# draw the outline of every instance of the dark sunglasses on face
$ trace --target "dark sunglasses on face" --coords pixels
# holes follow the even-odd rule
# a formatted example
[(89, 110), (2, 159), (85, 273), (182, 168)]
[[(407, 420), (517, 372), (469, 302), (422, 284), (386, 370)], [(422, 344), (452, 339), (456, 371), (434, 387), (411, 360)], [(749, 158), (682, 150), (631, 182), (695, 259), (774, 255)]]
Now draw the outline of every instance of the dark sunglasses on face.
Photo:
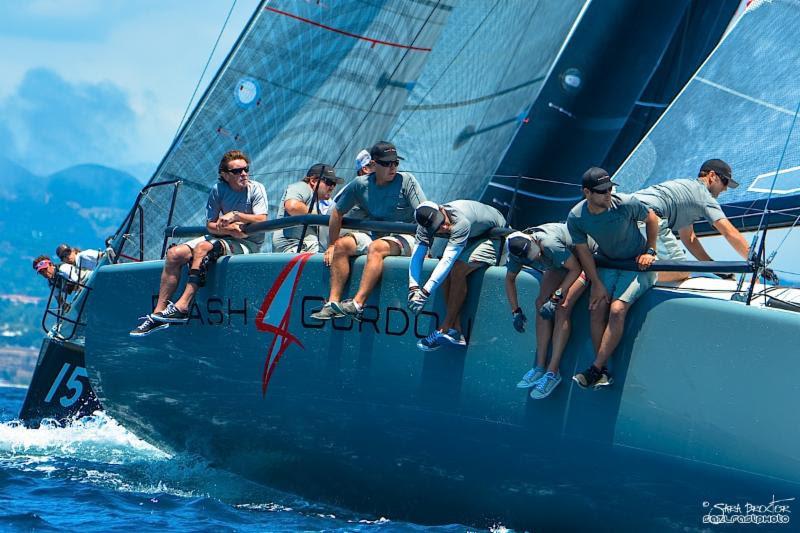
[(605, 194), (611, 194), (612, 190), (613, 189), (610, 188), (602, 190), (590, 189), (590, 190), (592, 193), (604, 195)]
[(719, 175), (718, 175), (723, 185), (727, 187), (729, 183), (730, 179), (726, 177)]
[(246, 167), (232, 169), (228, 169), (227, 172), (228, 172), (235, 175), (240, 175), (244, 173), (249, 173), (249, 166), (244, 166)]
[(322, 180), (327, 186), (333, 187), (337, 185), (337, 182), (326, 178)]
[(385, 161), (387, 162), (381, 161), (376, 161), (374, 162), (385, 168), (388, 168), (394, 166), (394, 167), (398, 167), (399, 165), (399, 161)]

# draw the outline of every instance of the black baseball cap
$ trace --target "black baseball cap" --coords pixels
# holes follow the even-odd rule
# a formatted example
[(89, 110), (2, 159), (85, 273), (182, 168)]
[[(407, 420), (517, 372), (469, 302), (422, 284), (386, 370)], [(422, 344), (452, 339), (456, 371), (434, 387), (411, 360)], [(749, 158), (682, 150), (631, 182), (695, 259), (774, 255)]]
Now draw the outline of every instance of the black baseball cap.
[(727, 186), (730, 188), (737, 188), (740, 184), (732, 178), (732, 169), (726, 162), (720, 159), (711, 159), (704, 162), (700, 168), (700, 172), (706, 172), (713, 171), (720, 177), (728, 180)]
[(540, 245), (533, 241), (531, 237), (521, 232), (514, 232), (507, 239), (507, 246), (509, 254), (524, 260), (533, 261), (537, 259), (541, 251)]
[(62, 243), (57, 247), (56, 252), (56, 256), (63, 261), (64, 261), (71, 251), (72, 249), (68, 244)]
[(427, 230), (429, 234), (434, 234), (439, 228), (444, 221), (444, 216), (441, 212), (438, 204), (430, 201), (426, 201), (419, 204), (415, 211), (415, 219), (418, 224)]
[(312, 166), (308, 171), (306, 175), (308, 177), (322, 177), (322, 178), (334, 181), (338, 184), (344, 183), (344, 179), (335, 175), (335, 171), (333, 166), (319, 163)]
[(582, 175), (582, 187), (598, 191), (605, 191), (617, 185), (616, 183), (612, 182), (610, 177), (607, 171), (598, 167), (591, 167)]
[(386, 162), (402, 160), (403, 158), (397, 154), (397, 150), (394, 144), (384, 141), (380, 141), (370, 148), (370, 156), (373, 160), (378, 161)]

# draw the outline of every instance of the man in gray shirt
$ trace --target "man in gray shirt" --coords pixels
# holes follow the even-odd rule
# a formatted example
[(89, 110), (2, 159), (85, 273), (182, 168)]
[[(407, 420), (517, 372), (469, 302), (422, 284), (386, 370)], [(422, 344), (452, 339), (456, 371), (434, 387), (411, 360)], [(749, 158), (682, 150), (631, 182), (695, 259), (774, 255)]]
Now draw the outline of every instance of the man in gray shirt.
[[(567, 219), (567, 226), (575, 247), (575, 252), (587, 277), (592, 285), (589, 309), (591, 314), (591, 335), (596, 354), (593, 364), (585, 371), (572, 377), (582, 388), (608, 386), (613, 381), (605, 365), (618, 345), (623, 333), (626, 315), (633, 303), (655, 283), (656, 276), (655, 272), (635, 272), (605, 268), (597, 269), (594, 258), (588, 245), (588, 237), (592, 236), (598, 247), (598, 253), (611, 260), (624, 260), (635, 259), (640, 270), (647, 270), (656, 258), (655, 248), (658, 230), (658, 217), (638, 200), (628, 195), (611, 195), (615, 185), (605, 170), (593, 166), (583, 174), (582, 188), (585, 199), (577, 204), (570, 212)], [(646, 227), (646, 239), (640, 232), (637, 222), (644, 222)]]
[[(745, 260), (749, 258), (749, 247), (745, 239), (726, 217), (717, 200), (718, 195), (730, 188), (736, 188), (739, 184), (732, 177), (731, 167), (725, 162), (719, 159), (710, 159), (702, 165), (697, 179), (676, 179), (648, 187), (632, 194), (655, 213), (660, 219), (658, 241), (659, 258), (681, 261), (687, 259), (672, 230), (678, 230), (681, 240), (694, 257), (702, 261), (712, 261), (694, 232), (693, 226), (695, 222), (704, 218), (716, 229)], [(689, 278), (690, 272), (661, 272), (658, 276), (659, 281), (679, 281)]]
[[(370, 149), (374, 170), (371, 174), (356, 177), (336, 196), (334, 206), (330, 209), (329, 244), (323, 258), (324, 262), (331, 270), (329, 299), (321, 309), (311, 314), (312, 319), (326, 320), (347, 315), (360, 321), (364, 304), (382, 275), (384, 258), (388, 256), (410, 255), (414, 239), (410, 235), (355, 232), (340, 236), (343, 216), (356, 207), (364, 219), (412, 223), (414, 210), (426, 198), (416, 179), (410, 172), (398, 172), (400, 160), (395, 145), (381, 140)], [(367, 260), (358, 291), (352, 299), (342, 301), (341, 296), (350, 274), (350, 257), (367, 254)]]
[[(536, 300), (536, 354), (534, 366), (526, 372), (518, 384), (518, 388), (532, 389), (530, 395), (534, 399), (542, 399), (549, 396), (562, 379), (559, 371), (560, 361), (570, 335), (572, 309), (585, 290), (587, 282), (581, 270), (581, 265), (574, 253), (574, 246), (565, 223), (549, 223), (510, 234), (507, 239), (508, 256), (506, 266), (505, 289), (512, 312), (514, 328), (520, 333), (524, 333), (527, 318), (519, 304), (516, 286), (516, 279), (523, 266), (533, 267), (543, 272), (539, 294)], [(552, 354), (549, 365), (546, 365), (548, 347), (552, 338)], [(594, 243), (589, 239), (590, 248), (594, 249)]]
[[(478, 269), (494, 265), (499, 255), (499, 240), (488, 239), (487, 234), (491, 229), (505, 227), (506, 221), (502, 214), (493, 207), (471, 200), (456, 200), (440, 205), (427, 201), (420, 204), (415, 211), (417, 226), (414, 251), (409, 265), (409, 284), (408, 307), (416, 315), (421, 311), (430, 295), (439, 285), (443, 286), (447, 310), (443, 323), (428, 336), (417, 343), (418, 348), (425, 351), (435, 350), (447, 343), (459, 346), (467, 346), (461, 328), (460, 313), (467, 294), (467, 276)], [(421, 276), (424, 260), (434, 241), (434, 237), (447, 237), (447, 244), (440, 260), (426, 283), (422, 285)]]
[[(165, 259), (157, 303), (153, 312), (141, 318), (142, 323), (130, 332), (130, 336), (139, 337), (167, 327), (171, 324), (182, 324), (188, 321), (191, 303), (198, 288), (204, 284), (205, 267), (209, 261), (224, 255), (255, 253), (259, 251), (264, 240), (263, 233), (246, 234), (243, 230), (245, 225), (267, 220), (267, 196), (263, 184), (249, 180), (249, 158), (241, 151), (235, 150), (225, 153), (219, 164), (219, 180), (210, 191), (206, 207), (207, 229), (210, 234), (169, 248)], [(169, 301), (179, 282), (182, 266), (190, 264), (186, 287), (181, 297), (174, 303)]]
[[(337, 177), (332, 166), (319, 163), (311, 167), (303, 180), (289, 185), (284, 193), (278, 208), (277, 219), (293, 216), (298, 216), (308, 214), (322, 214), (321, 203), (329, 200), (337, 184), (343, 183), (343, 178)], [(307, 252), (315, 253), (319, 251), (319, 226), (314, 225), (307, 228), (302, 247), (298, 248), (303, 231), (303, 226), (297, 226), (275, 231), (273, 235), (273, 251), (286, 253)]]

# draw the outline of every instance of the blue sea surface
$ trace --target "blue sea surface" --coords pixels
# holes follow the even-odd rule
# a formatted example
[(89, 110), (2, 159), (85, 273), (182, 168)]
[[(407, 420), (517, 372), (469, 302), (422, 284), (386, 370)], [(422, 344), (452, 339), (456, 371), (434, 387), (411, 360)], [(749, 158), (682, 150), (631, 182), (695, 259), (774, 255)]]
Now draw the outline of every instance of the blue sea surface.
[[(69, 427), (44, 425), (38, 429), (28, 429), (15, 420), (26, 391), (20, 388), (0, 387), (0, 531), (52, 531), (69, 530), (85, 532), (118, 530), (233, 531), (361, 531), (369, 532), (398, 531), (464, 531), (468, 527), (456, 524), (433, 527), (395, 521), (388, 517), (361, 516), (345, 510), (305, 500), (297, 496), (249, 482), (237, 476), (208, 467), (197, 457), (172, 457), (135, 437), (112, 419), (104, 415), (82, 420)], [(495, 530), (506, 530), (500, 525)]]

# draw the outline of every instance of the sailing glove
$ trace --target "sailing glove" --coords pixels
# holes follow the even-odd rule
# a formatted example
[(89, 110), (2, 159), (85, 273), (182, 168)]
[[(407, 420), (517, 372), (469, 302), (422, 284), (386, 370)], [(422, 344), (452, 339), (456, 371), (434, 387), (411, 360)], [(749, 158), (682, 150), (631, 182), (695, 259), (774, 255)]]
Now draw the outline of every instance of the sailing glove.
[(519, 306), (512, 314), (513, 318), (513, 325), (516, 331), (523, 333), (525, 332), (525, 325), (527, 322), (527, 318)]
[(413, 287), (409, 292), (407, 307), (415, 315), (419, 314), (423, 308), (430, 294), (423, 288), (417, 288), (417, 290), (413, 290)]
[(779, 284), (779, 278), (772, 269), (768, 268), (764, 268), (762, 274), (763, 278), (771, 283), (775, 284)]
[(552, 299), (550, 299), (544, 303), (539, 310), (539, 314), (542, 319), (550, 321), (554, 318), (557, 306), (558, 306), (559, 302)]

